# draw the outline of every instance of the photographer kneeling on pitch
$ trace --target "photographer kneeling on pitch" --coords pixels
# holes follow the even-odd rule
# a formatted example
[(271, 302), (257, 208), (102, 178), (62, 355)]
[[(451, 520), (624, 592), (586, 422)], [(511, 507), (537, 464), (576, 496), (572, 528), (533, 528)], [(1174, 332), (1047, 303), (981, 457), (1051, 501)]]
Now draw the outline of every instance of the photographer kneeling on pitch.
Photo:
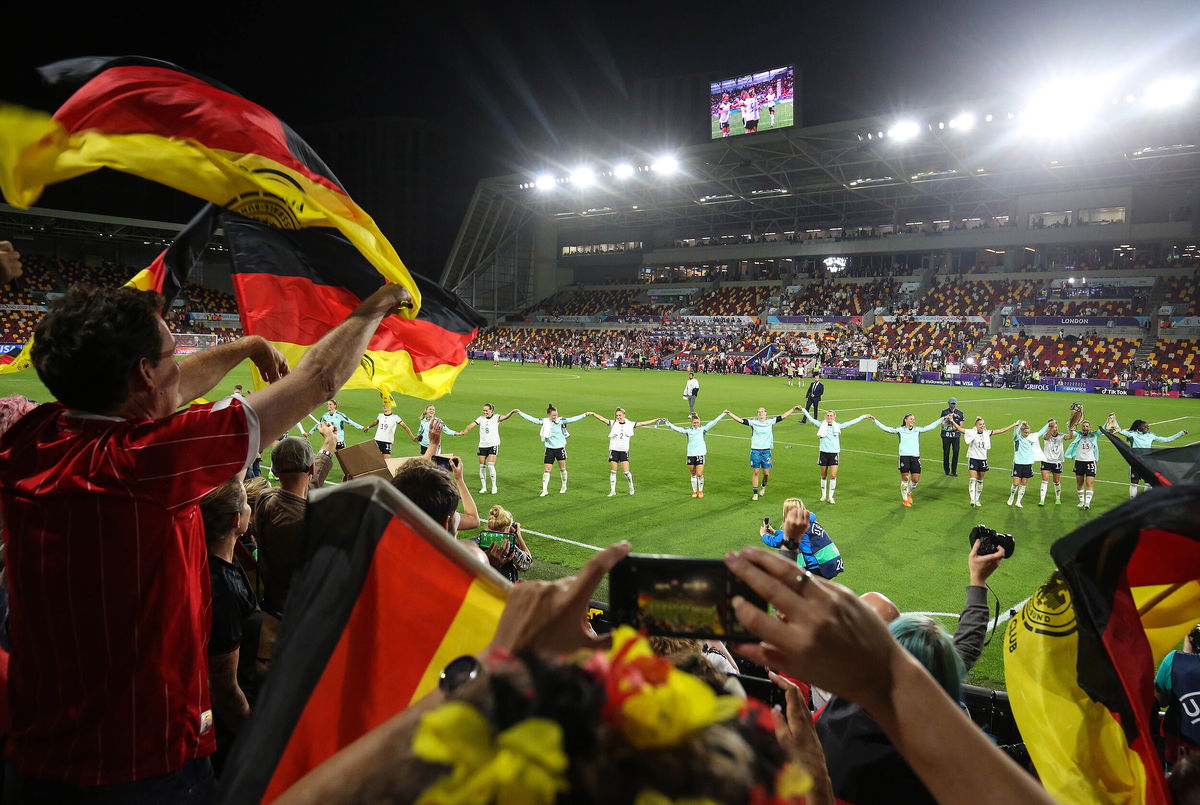
[[(784, 530), (771, 528), (769, 517), (764, 517), (760, 530), (761, 539), (768, 547), (777, 548), (781, 554), (801, 565), (806, 569), (827, 579), (832, 579), (844, 571), (844, 564), (839, 551), (826, 531), (817, 521), (815, 513), (808, 511), (800, 498), (789, 498), (784, 501), (783, 508)], [(801, 534), (787, 533), (786, 526), (788, 514), (793, 510), (800, 510), (802, 521), (808, 525)]]

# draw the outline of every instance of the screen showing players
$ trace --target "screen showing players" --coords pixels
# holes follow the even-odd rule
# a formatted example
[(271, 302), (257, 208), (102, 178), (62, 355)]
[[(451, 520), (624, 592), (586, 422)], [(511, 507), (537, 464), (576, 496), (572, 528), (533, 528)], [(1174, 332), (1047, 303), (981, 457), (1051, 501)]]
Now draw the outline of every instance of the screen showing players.
[(794, 120), (794, 66), (786, 66), (710, 83), (711, 137), (718, 138), (768, 131), (792, 125)]

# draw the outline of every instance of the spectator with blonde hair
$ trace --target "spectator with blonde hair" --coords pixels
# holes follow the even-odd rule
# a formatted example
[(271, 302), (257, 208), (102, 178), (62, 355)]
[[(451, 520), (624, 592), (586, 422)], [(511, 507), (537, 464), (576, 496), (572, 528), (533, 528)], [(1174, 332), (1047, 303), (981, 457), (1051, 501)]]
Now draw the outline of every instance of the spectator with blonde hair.
[[(497, 504), (491, 507), (485, 529), (494, 534), (511, 535), (501, 538), (487, 537), (483, 535), (472, 540), (484, 550), (492, 567), (511, 582), (517, 582), (519, 573), (527, 570), (532, 566), (533, 558), (523, 538), (520, 523), (515, 521), (512, 513)], [(483, 544), (485, 539), (489, 540), (487, 547)]]

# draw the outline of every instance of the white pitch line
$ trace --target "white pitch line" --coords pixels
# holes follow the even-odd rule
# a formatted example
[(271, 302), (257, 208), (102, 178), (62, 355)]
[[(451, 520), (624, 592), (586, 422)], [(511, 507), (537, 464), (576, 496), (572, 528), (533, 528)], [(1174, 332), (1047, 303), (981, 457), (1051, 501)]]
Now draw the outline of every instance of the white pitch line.
[(600, 547), (540, 532), (531, 530), (526, 528), (521, 528), (521, 534), (532, 534), (560, 542), (570, 544), (599, 552), (604, 549)]
[[(882, 406), (876, 406), (853, 408), (846, 408), (832, 409), (836, 411), (844, 411), (867, 410), (897, 408), (926, 405), (940, 405), (944, 403), (938, 401), (931, 402), (916, 402)], [(960, 400), (958, 404), (971, 404), (976, 403), (1032, 399), (1034, 395), (1026, 395), (1013, 397), (970, 400)]]
[(1148, 423), (1152, 425), (1164, 424), (1186, 419), (1195, 418), (1190, 416), (1183, 416), (1175, 418), (1156, 422)]
[[(997, 628), (1011, 617), (1011, 613), (1015, 611), (1019, 612), (1030, 599), (1026, 598), (1002, 614), (995, 622)], [(926, 616), (931, 617), (947, 617), (960, 618), (961, 613), (937, 612), (922, 611), (918, 612), (906, 612), (902, 614), (909, 614)], [(992, 622), (989, 618), (989, 629), (991, 626)]]

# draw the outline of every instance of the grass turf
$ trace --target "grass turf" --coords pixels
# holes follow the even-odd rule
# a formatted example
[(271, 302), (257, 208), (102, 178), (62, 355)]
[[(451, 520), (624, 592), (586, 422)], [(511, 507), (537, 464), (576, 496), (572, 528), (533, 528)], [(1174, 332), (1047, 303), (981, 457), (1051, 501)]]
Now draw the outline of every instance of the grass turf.
[[(793, 103), (789, 101), (777, 103), (776, 110), (775, 126), (771, 126), (771, 119), (764, 100), (760, 113), (758, 133), (791, 126), (794, 120)], [(730, 116), (730, 136), (740, 136), (746, 134), (740, 111), (733, 111)], [(711, 120), (711, 138), (721, 138), (720, 122), (718, 118), (714, 117)]]
[[(951, 614), (942, 620), (952, 631), (967, 581), (967, 534), (977, 522), (1016, 535), (1017, 551), (990, 580), (1005, 613), (1028, 597), (1053, 569), (1048, 546), (1086, 520), (1127, 500), (1127, 466), (1103, 439), (1092, 512), (1077, 510), (1073, 476), (1064, 476), (1063, 505), (1037, 507), (1040, 478), (1031, 479), (1023, 510), (1006, 507), (1012, 451), (1008, 434), (994, 439), (982, 510), (968, 507), (965, 445), (956, 478), (943, 476), (938, 431), (922, 436), (924, 474), (911, 509), (900, 506), (896, 438), (865, 421), (844, 432), (836, 506), (819, 503), (815, 428), (796, 415), (775, 426), (774, 468), (767, 495), (751, 501), (748, 429), (726, 418), (709, 433), (705, 500), (692, 499), (685, 464), (685, 437), (663, 428), (639, 428), (632, 441), (630, 460), (638, 494), (630, 498), (619, 475), (616, 498), (608, 498), (607, 427), (590, 418), (569, 426), (569, 493), (560, 496), (556, 469), (546, 498), (539, 497), (543, 450), (535, 426), (516, 416), (502, 425), (498, 467), (499, 495), (476, 496), (482, 513), (499, 502), (522, 523), (536, 561), (529, 578), (551, 578), (573, 572), (593, 551), (546, 535), (599, 547), (627, 538), (636, 552), (715, 557), (740, 546), (758, 543), (758, 526), (766, 514), (779, 524), (783, 498), (802, 497), (837, 542), (847, 569), (837, 580), (858, 591), (878, 590), (890, 596), (902, 610)], [(664, 416), (683, 424), (688, 408), (681, 396), (686, 375), (678, 372), (556, 369), (479, 361), (465, 369), (452, 394), (437, 401), (438, 414), (455, 430), (467, 425), (489, 401), (502, 413), (516, 406), (538, 417), (552, 401), (565, 417), (591, 409), (609, 418), (620, 404), (634, 421)], [(869, 411), (892, 426), (911, 411), (922, 425), (935, 419), (952, 393), (970, 421), (979, 414), (997, 428), (1023, 417), (1038, 428), (1051, 415), (1064, 422), (1071, 402), (1081, 402), (1094, 425), (1116, 410), (1123, 426), (1140, 417), (1159, 424), (1151, 428), (1164, 436), (1195, 425), (1200, 413), (1190, 400), (1089, 395), (828, 380), (822, 410), (833, 407), (844, 421)], [(727, 407), (747, 418), (762, 404), (772, 415), (803, 401), (803, 388), (788, 387), (782, 378), (702, 375), (698, 409), (706, 421)], [(373, 421), (380, 400), (373, 390), (339, 392), (340, 409), (363, 425)], [(1000, 640), (993, 640), (969, 678), (977, 684), (1004, 686)], [(38, 400), (50, 397), (31, 372), (0, 376), (0, 394), (21, 393)], [(477, 490), (476, 434), (445, 440), (444, 450), (465, 457), (467, 484)], [(397, 411), (415, 431), (424, 402), (401, 397)], [(249, 384), (247, 369), (239, 366), (211, 396), (231, 392), (234, 383)], [(396, 455), (417, 453), (416, 445), (396, 443)], [(350, 432), (349, 444), (372, 438), (369, 434)], [(336, 465), (330, 479), (341, 479)]]

